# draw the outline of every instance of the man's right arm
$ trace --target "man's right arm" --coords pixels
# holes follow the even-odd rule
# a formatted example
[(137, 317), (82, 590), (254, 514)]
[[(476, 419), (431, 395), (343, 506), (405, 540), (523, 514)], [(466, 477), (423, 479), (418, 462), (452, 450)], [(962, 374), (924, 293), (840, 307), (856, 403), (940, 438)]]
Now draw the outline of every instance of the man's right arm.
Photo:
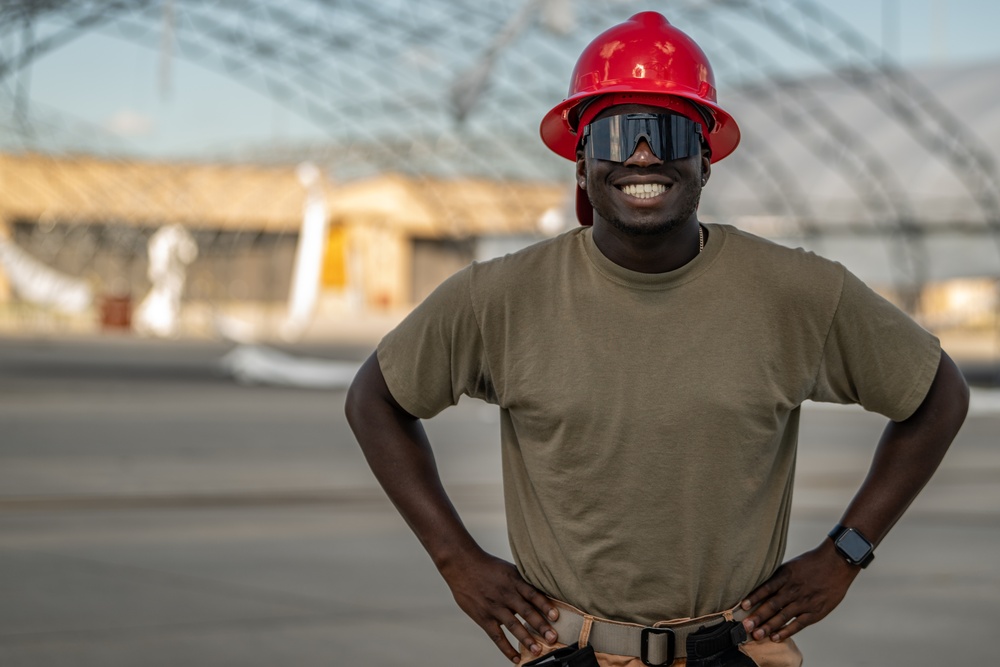
[(483, 551), (464, 526), (441, 483), (430, 444), (420, 421), (401, 407), (389, 390), (375, 354), (372, 354), (361, 367), (348, 392), (346, 403), (347, 419), (376, 478), (422, 544), (450, 588), (458, 604), (489, 636), (512, 662), (519, 663), (519, 654), (503, 634), (502, 627), (506, 627), (520, 643), (538, 654), (541, 650), (522, 623), (516, 618), (517, 614), (551, 643), (557, 639), (545, 616), (555, 621), (558, 611), (545, 596), (523, 580), (514, 565)]

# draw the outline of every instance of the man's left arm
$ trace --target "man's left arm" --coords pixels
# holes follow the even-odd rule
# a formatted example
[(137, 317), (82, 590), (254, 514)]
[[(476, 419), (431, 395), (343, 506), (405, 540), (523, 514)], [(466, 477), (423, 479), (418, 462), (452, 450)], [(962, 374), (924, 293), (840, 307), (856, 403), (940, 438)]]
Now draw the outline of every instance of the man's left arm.
[[(839, 523), (858, 531), (876, 545), (883, 539), (935, 472), (963, 422), (968, 408), (969, 390), (959, 370), (949, 356), (942, 351), (936, 374), (927, 394), (915, 412), (905, 420), (897, 422), (890, 421), (883, 433), (867, 476)], [(842, 600), (861, 567), (849, 563), (836, 549), (831, 539), (825, 539), (820, 546), (782, 565), (771, 578), (751, 593), (741, 605), (748, 610), (760, 605), (743, 623), (753, 640), (769, 637), (774, 641), (781, 641), (827, 616)]]

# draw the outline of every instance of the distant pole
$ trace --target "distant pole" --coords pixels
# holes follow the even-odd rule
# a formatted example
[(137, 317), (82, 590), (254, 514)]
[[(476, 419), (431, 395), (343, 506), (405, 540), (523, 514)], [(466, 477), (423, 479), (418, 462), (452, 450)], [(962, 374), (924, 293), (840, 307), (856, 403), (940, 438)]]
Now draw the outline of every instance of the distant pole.
[(887, 65), (890, 59), (897, 61), (900, 59), (899, 50), (899, 31), (900, 27), (899, 23), (900, 19), (899, 4), (898, 0), (882, 0), (882, 36), (883, 66)]
[(932, 55), (933, 61), (937, 64), (944, 64), (948, 59), (948, 4), (947, 0), (932, 0), (931, 9), (931, 35)]
[(24, 135), (33, 134), (29, 121), (29, 110), (31, 71), (32, 56), (35, 48), (33, 27), (30, 15), (25, 17), (21, 33), (21, 62), (18, 68), (13, 111), (15, 119)]
[(309, 162), (303, 162), (296, 168), (296, 174), (305, 191), (302, 226), (296, 250), (287, 316), (281, 327), (281, 335), (288, 341), (297, 340), (309, 325), (317, 303), (324, 251), (326, 247), (328, 228), (328, 214), (322, 173), (318, 167)]
[(171, 63), (173, 44), (174, 16), (172, 0), (163, 0), (163, 31), (161, 35), (159, 79), (159, 89), (161, 100), (169, 99), (171, 87)]

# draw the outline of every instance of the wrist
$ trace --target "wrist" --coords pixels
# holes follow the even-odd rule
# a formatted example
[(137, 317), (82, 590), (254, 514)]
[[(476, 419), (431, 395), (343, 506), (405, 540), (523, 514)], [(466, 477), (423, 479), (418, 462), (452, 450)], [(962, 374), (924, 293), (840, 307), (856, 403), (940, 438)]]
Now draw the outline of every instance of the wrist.
[(473, 567), (478, 560), (489, 557), (489, 555), (473, 542), (471, 544), (459, 545), (450, 545), (445, 548), (438, 549), (430, 554), (434, 564), (442, 576), (447, 580), (453, 573), (460, 573)]

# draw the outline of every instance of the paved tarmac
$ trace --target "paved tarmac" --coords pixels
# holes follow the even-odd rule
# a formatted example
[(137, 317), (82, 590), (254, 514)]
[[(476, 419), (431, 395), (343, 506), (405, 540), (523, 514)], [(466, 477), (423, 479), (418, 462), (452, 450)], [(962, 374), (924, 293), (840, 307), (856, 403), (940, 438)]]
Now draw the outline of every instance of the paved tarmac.
[[(0, 340), (0, 663), (3, 667), (208, 665), (455, 666), (507, 664), (481, 631), (459, 611), (425, 554), (374, 483), (342, 416), (344, 392), (239, 386), (216, 366), (228, 346), (212, 343), (156, 343), (125, 338), (118, 340)], [(875, 562), (857, 581), (847, 599), (829, 618), (798, 636), (809, 667), (880, 665), (995, 665), (994, 626), (1000, 611), (1000, 403), (995, 390), (977, 391), (974, 411), (936, 478), (880, 548)], [(805, 407), (789, 555), (811, 547), (824, 537), (862, 478), (883, 420), (851, 407)], [(427, 424), (445, 481), (472, 532), (496, 554), (508, 554), (500, 493), (497, 414), (489, 407), (469, 400)], [(367, 350), (316, 346), (294, 352), (358, 361)]]

